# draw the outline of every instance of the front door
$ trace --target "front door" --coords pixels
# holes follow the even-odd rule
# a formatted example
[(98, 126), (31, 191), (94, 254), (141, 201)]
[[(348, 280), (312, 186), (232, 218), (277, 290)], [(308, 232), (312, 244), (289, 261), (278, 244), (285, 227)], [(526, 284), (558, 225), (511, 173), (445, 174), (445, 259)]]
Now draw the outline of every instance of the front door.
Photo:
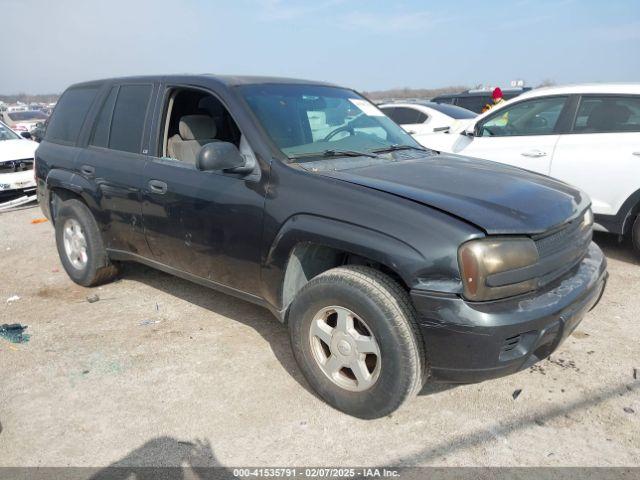
[(551, 169), (551, 175), (573, 185), (583, 190), (591, 197), (594, 213), (602, 215), (615, 215), (628, 197), (640, 188), (640, 96), (587, 95), (581, 98), (577, 113), (570, 133), (562, 136), (557, 145)]
[(560, 119), (568, 98), (560, 95), (559, 97), (543, 97), (524, 101), (501, 108), (479, 121), (475, 129), (475, 136), (471, 137), (460, 136), (455, 143), (453, 153), (500, 162), (548, 175), (556, 145), (560, 137), (558, 129)]
[[(155, 260), (163, 264), (204, 279), (251, 294), (259, 294), (260, 256), (265, 195), (264, 190), (268, 172), (262, 171), (246, 176), (221, 172), (199, 171), (190, 153), (193, 149), (174, 146), (167, 151), (167, 143), (202, 141), (197, 136), (206, 137), (206, 141), (235, 141), (242, 150), (249, 148), (236, 126), (229, 124), (233, 119), (215, 97), (194, 90), (167, 88), (161, 106), (164, 112), (156, 118), (165, 118), (168, 123), (157, 128), (158, 135), (157, 152), (149, 157), (144, 169), (143, 218), (146, 237)], [(214, 117), (217, 128), (204, 131), (211, 122), (200, 121), (198, 128), (190, 128), (180, 119), (194, 115)]]

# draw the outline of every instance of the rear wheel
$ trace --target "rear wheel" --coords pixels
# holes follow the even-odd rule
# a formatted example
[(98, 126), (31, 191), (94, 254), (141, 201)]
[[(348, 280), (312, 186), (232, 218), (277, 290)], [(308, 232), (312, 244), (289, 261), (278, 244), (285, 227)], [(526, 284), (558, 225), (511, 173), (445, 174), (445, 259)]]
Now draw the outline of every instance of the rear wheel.
[(79, 200), (72, 199), (63, 202), (58, 210), (55, 221), (56, 241), (58, 252), (65, 271), (74, 282), (87, 287), (109, 282), (117, 273), (117, 269), (109, 260), (97, 225), (93, 216), (87, 206)]
[(407, 294), (395, 281), (377, 270), (360, 266), (344, 266), (327, 271), (314, 278), (299, 292), (291, 306), (289, 321), (292, 347), (296, 359), (307, 380), (319, 395), (332, 406), (346, 413), (362, 418), (378, 418), (389, 414), (418, 392), (422, 386), (426, 371), (422, 340), (417, 327), (415, 312)]

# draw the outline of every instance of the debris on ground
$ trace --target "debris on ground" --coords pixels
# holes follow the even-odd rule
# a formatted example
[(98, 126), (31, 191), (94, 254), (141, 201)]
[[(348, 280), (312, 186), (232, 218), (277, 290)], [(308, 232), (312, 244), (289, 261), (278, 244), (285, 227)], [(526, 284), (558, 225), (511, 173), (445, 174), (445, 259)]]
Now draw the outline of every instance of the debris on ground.
[(43, 217), (39, 218), (38, 218), (31, 220), (31, 224), (38, 224), (48, 222), (48, 219)]
[(543, 366), (539, 364), (535, 364), (529, 368), (529, 373), (539, 373), (543, 375), (546, 375), (546, 372)]
[(96, 294), (89, 296), (86, 298), (89, 303), (94, 303), (99, 301), (100, 299), (100, 297)]
[(635, 413), (635, 411), (631, 408), (629, 407), (625, 407), (623, 408), (624, 412), (631, 414)]
[(580, 369), (576, 366), (575, 361), (571, 360), (566, 360), (562, 358), (553, 358), (549, 357), (548, 362), (557, 366), (558, 366), (563, 369), (570, 369), (574, 370), (579, 373)]
[(536, 425), (541, 426), (541, 427), (545, 425), (544, 421), (538, 418), (537, 417), (534, 421)]
[(14, 199), (1, 203), (0, 204), (0, 212), (6, 212), (10, 211), (14, 209), (19, 211), (19, 208), (16, 208), (27, 204), (36, 201), (37, 195), (24, 195)]
[(143, 326), (148, 325), (160, 323), (160, 320), (159, 320), (146, 319), (139, 323), (139, 326)]
[(513, 391), (512, 396), (514, 400), (516, 400), (522, 392), (522, 389), (517, 389)]
[(13, 343), (25, 343), (29, 341), (31, 335), (22, 333), (28, 328), (26, 325), (16, 324), (2, 324), (0, 327), (0, 337), (4, 338)]
[(7, 299), (6, 302), (8, 304), (10, 304), (19, 300), (20, 300), (20, 297), (17, 295), (13, 295)]

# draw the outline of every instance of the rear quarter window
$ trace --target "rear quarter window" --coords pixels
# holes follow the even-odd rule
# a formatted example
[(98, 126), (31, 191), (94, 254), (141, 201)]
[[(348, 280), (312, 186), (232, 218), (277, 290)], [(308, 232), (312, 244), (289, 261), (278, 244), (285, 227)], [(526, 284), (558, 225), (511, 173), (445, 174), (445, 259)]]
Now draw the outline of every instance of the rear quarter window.
[(46, 129), (46, 139), (57, 142), (75, 144), (88, 112), (95, 98), (99, 88), (100, 87), (83, 87), (68, 89), (62, 96), (58, 102)]

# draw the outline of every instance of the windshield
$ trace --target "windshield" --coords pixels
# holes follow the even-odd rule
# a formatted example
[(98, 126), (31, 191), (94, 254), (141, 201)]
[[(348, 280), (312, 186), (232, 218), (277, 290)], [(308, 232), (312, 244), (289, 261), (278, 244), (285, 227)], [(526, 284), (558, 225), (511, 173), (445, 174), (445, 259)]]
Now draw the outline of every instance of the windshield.
[(474, 118), (478, 115), (471, 110), (450, 104), (436, 103), (429, 103), (428, 106), (452, 118), (457, 119), (467, 119)]
[(7, 140), (12, 140), (21, 138), (20, 136), (15, 133), (8, 127), (4, 124), (5, 123), (0, 122), (0, 141)]
[(334, 87), (311, 85), (277, 84), (238, 86), (252, 110), (273, 141), (284, 154), (289, 157), (321, 155), (329, 151), (338, 155), (342, 152), (370, 154), (374, 151), (394, 146), (406, 146), (412, 148), (422, 148), (403, 130), (367, 100), (350, 90)]
[(9, 118), (13, 121), (22, 121), (41, 120), (45, 120), (48, 118), (47, 115), (42, 112), (38, 111), (23, 111), (19, 112), (12, 112), (7, 114)]

